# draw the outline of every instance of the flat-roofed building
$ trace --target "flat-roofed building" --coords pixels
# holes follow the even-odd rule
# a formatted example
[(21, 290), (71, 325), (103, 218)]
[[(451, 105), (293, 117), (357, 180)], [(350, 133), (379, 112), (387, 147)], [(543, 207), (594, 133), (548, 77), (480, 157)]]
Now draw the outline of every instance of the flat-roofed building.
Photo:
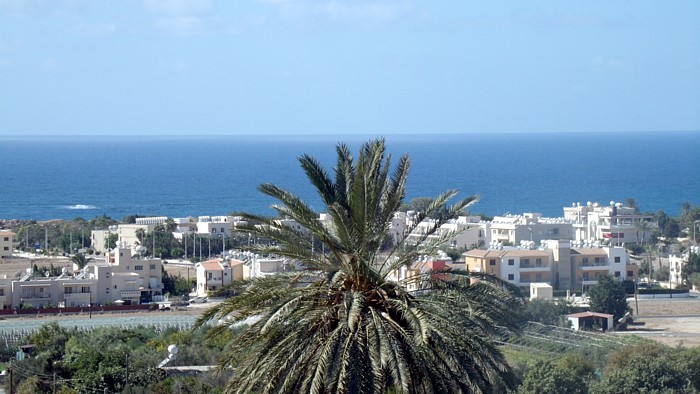
[(627, 242), (641, 243), (648, 240), (658, 225), (653, 216), (638, 213), (635, 208), (611, 201), (609, 205), (602, 205), (598, 203), (587, 202), (586, 204), (573, 203), (571, 207), (564, 207), (564, 219), (571, 221), (574, 229), (574, 240), (584, 241), (589, 240), (606, 240), (609, 244), (620, 245)]
[(524, 290), (529, 289), (532, 283), (546, 283), (559, 290), (585, 289), (598, 283), (598, 277), (603, 274), (608, 274), (621, 281), (625, 280), (638, 281), (638, 267), (631, 262), (626, 249), (621, 247), (589, 245), (575, 242), (573, 248), (570, 241), (560, 240), (546, 240), (537, 248), (496, 247), (485, 250), (481, 249), (471, 250), (464, 253), (466, 268), (471, 271), (489, 273), (518, 286)]
[(7, 258), (11, 257), (13, 253), (14, 241), (16, 234), (13, 232), (5, 230), (0, 230), (0, 258)]

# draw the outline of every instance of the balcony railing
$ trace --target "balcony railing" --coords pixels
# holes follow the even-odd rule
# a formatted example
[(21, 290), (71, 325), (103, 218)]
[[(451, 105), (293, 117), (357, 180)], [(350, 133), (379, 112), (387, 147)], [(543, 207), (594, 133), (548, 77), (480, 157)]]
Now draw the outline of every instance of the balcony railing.
[(21, 298), (22, 301), (29, 300), (39, 300), (50, 299), (51, 297), (50, 293), (45, 293), (41, 294), (30, 294), (22, 295)]
[(140, 290), (136, 290), (134, 291), (122, 291), (120, 292), (120, 296), (123, 298), (136, 298), (141, 296), (141, 292)]
[(87, 292), (83, 293), (79, 292), (75, 292), (71, 293), (64, 293), (64, 299), (67, 300), (72, 300), (85, 298), (89, 298), (91, 294), (92, 293)]
[(550, 268), (549, 264), (526, 264), (520, 263), (519, 266), (520, 269), (542, 270), (549, 270)]

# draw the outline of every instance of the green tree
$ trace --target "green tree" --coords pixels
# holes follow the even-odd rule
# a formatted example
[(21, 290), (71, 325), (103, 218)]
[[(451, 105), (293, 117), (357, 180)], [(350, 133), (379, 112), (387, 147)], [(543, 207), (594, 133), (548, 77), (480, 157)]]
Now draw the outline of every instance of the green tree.
[(85, 267), (89, 262), (93, 260), (93, 258), (88, 258), (84, 255), (81, 253), (77, 253), (79, 254), (76, 254), (71, 257), (71, 261), (75, 264), (81, 269)]
[(581, 355), (573, 354), (568, 354), (557, 360), (545, 360), (536, 362), (526, 373), (520, 386), (517, 392), (520, 394), (542, 394), (551, 393), (584, 394), (588, 393), (588, 385), (593, 375), (594, 368), (592, 364)]
[(555, 301), (540, 299), (534, 299), (527, 302), (525, 308), (525, 314), (527, 321), (536, 322), (548, 325), (553, 325), (569, 327), (570, 325), (568, 321), (564, 316), (567, 314), (574, 313), (574, 308), (570, 302), (564, 302), (559, 300)]
[(624, 316), (630, 309), (627, 303), (624, 284), (609, 275), (600, 275), (598, 278), (598, 283), (590, 288), (588, 292), (590, 299), (590, 311), (613, 314), (616, 320)]
[(681, 275), (684, 281), (688, 283), (692, 284), (692, 279), (693, 275), (700, 272), (700, 254), (690, 252), (688, 255), (688, 259), (686, 263), (682, 266)]
[(649, 393), (690, 393), (688, 386), (690, 375), (684, 368), (682, 364), (674, 361), (671, 349), (655, 343), (643, 343), (636, 346), (624, 347), (612, 354), (603, 374), (603, 379), (599, 384), (591, 386), (591, 392), (604, 394)]
[[(457, 270), (426, 272), (417, 278), (421, 291), (408, 291), (406, 283), (393, 280), (391, 273), (414, 262), (421, 255), (432, 255), (445, 240), (428, 238), (445, 221), (457, 215), (477, 199), (473, 196), (447, 207), (455, 191), (445, 193), (432, 200), (417, 222), (429, 215), (439, 213), (436, 226), (416, 244), (394, 245), (391, 251), (383, 253), (381, 248), (393, 217), (404, 197), (409, 166), (408, 156), (401, 157), (392, 172), (382, 139), (363, 144), (356, 160), (344, 144), (338, 145), (334, 180), (311, 156), (304, 155), (298, 160), (320, 197), (333, 225), (325, 226), (317, 220), (318, 214), (292, 193), (271, 184), (260, 185), (261, 192), (280, 201), (275, 207), (280, 216), (292, 218), (309, 230), (314, 239), (323, 240), (326, 253), (311, 247), (311, 237), (281, 224), (274, 218), (245, 214), (245, 219), (265, 225), (247, 227), (244, 231), (275, 241), (270, 245), (257, 245), (256, 249), (296, 259), (301, 269), (288, 274), (255, 279), (236, 285), (242, 293), (211, 308), (200, 317), (198, 325), (236, 313), (237, 320), (255, 317), (257, 321), (231, 343), (220, 362), (222, 367), (235, 366), (236, 372), (227, 384), (226, 391), (271, 393), (322, 392), (383, 393), (387, 391), (413, 393), (499, 391), (513, 386), (512, 374), (493, 338), (500, 332), (518, 331), (520, 320), (521, 300), (513, 295), (508, 284), (491, 276)], [(234, 321), (212, 328), (210, 338), (227, 331)], [(469, 286), (471, 277), (481, 279)]]

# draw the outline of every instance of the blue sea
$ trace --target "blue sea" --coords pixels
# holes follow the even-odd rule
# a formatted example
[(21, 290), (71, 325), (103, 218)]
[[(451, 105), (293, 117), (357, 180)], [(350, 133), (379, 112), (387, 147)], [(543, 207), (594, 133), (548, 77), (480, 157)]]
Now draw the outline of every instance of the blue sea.
[[(329, 136), (183, 136), (159, 137), (118, 136), (54, 136), (44, 137), (0, 136), (0, 219), (72, 219), (79, 216), (87, 219), (104, 214), (118, 219), (131, 214), (177, 217), (227, 214), (235, 211), (275, 214), (269, 207), (275, 202), (256, 191), (261, 183), (274, 183), (297, 194), (319, 211), (322, 207), (296, 160), (302, 154), (312, 154), (331, 171), (335, 157), (335, 145), (344, 141), (356, 152), (361, 143), (376, 136)], [(395, 159), (402, 154), (410, 155), (412, 162), (407, 198), (434, 196), (448, 189), (459, 189), (461, 198), (477, 193), (481, 198), (470, 212), (491, 215), (510, 213), (540, 212), (547, 216), (561, 216), (563, 206), (590, 201), (603, 204), (634, 198), (643, 211), (662, 211), (677, 216), (684, 201), (700, 206), (700, 132), (651, 132), (646, 133), (555, 133), (386, 135), (388, 149)]]

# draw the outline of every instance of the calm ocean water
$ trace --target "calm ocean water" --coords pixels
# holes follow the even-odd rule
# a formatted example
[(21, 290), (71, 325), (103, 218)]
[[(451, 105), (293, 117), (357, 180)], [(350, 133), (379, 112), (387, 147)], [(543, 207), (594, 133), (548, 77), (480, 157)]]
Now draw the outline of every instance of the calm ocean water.
[[(317, 209), (321, 209), (320, 201), (311, 190), (295, 158), (306, 152), (318, 158), (330, 170), (334, 162), (336, 142), (344, 141), (355, 151), (362, 142), (373, 136), (350, 136), (98, 137), (0, 137), (0, 218), (17, 219), (91, 218), (103, 214), (118, 218), (131, 214), (172, 216), (223, 215), (237, 210), (273, 215), (269, 206), (274, 202), (259, 193), (255, 187), (264, 182), (275, 183), (301, 196)], [(459, 189), (462, 196), (478, 194), (482, 197), (471, 212), (491, 215), (508, 213), (540, 212), (548, 216), (561, 216), (563, 206), (576, 202), (596, 201), (605, 204), (634, 197), (644, 212), (662, 210), (677, 215), (683, 202), (700, 205), (700, 133), (692, 132), (658, 133), (490, 134), (386, 136), (388, 148), (394, 156), (409, 153), (413, 162), (407, 197), (434, 196), (447, 189)]]

